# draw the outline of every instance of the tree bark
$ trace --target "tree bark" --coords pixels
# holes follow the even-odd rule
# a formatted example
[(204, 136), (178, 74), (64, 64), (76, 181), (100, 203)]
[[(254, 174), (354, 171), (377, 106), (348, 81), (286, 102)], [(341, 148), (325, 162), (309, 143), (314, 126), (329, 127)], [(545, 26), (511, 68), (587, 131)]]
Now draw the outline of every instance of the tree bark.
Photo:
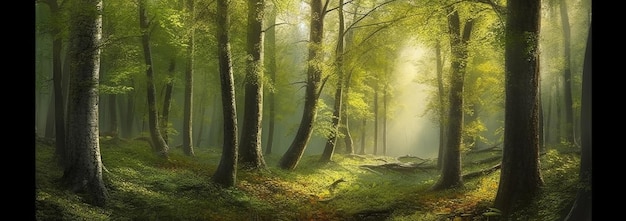
[(158, 116), (156, 105), (156, 91), (154, 81), (154, 75), (150, 44), (150, 33), (147, 15), (145, 8), (145, 0), (139, 0), (139, 18), (142, 35), (141, 41), (144, 55), (144, 60), (146, 65), (147, 85), (148, 113), (148, 124), (152, 141), (155, 146), (156, 150), (160, 156), (167, 158), (169, 148), (164, 139), (159, 129)]
[[(276, 6), (272, 5), (268, 14), (268, 25), (272, 26), (265, 31), (266, 45), (266, 50), (264, 54), (266, 58), (267, 64), (267, 72), (270, 77), (270, 81), (274, 88), (276, 87), (276, 73), (277, 69), (276, 58), (276, 31), (275, 27), (276, 23)], [(269, 91), (268, 103), (269, 109), (268, 130), (268, 134), (265, 154), (271, 154), (273, 145), (274, 138), (276, 111), (275, 90)]]
[(262, 110), (263, 102), (263, 43), (264, 39), (263, 34), (264, 0), (248, 0), (248, 15), (247, 22), (248, 28), (246, 49), (248, 56), (246, 67), (245, 92), (244, 114), (243, 119), (243, 128), (239, 151), (239, 162), (242, 167), (248, 169), (260, 169), (265, 168), (265, 162), (262, 153), (262, 120), (263, 114)]
[(341, 115), (343, 104), (343, 89), (344, 79), (343, 62), (345, 25), (344, 21), (343, 4), (344, 0), (339, 0), (338, 12), (339, 22), (338, 38), (335, 53), (335, 73), (337, 74), (337, 78), (336, 89), (334, 99), (334, 110), (332, 118), (332, 132), (327, 140), (323, 153), (321, 157), (320, 161), (325, 162), (331, 161), (336, 148), (336, 144), (338, 139), (339, 129), (341, 122)]
[(366, 139), (366, 125), (367, 121), (364, 117), (364, 119), (362, 119), (361, 130), (361, 146), (359, 154), (365, 154), (365, 149), (366, 143), (365, 145)]
[(212, 177), (213, 182), (225, 187), (232, 187), (236, 185), (237, 171), (238, 150), (237, 131), (237, 118), (235, 96), (233, 71), (232, 67), (231, 48), (229, 40), (229, 35), (230, 17), (229, 13), (228, 0), (217, 0), (217, 12), (216, 21), (217, 29), (216, 36), (218, 45), (218, 49), (217, 53), (219, 62), (219, 69), (221, 89), (222, 107), (223, 107), (224, 133), (222, 152), (219, 165)]
[(346, 102), (342, 102), (342, 112), (340, 122), (343, 122), (343, 127), (339, 127), (340, 132), (345, 135), (344, 139), (346, 150), (344, 151), (348, 154), (352, 154), (355, 152), (354, 147), (352, 136), (350, 132), (349, 121), (348, 103), (347, 101), (351, 76), (351, 73), (349, 73), (345, 80), (345, 87), (344, 100), (346, 100)]
[(71, 67), (71, 74), (68, 114), (67, 153), (66, 159), (69, 163), (64, 169), (62, 180), (73, 192), (81, 192), (86, 191), (90, 197), (89, 202), (94, 205), (104, 207), (108, 199), (108, 193), (102, 178), (102, 163), (99, 145), (98, 105), (99, 95), (98, 89), (99, 81), (100, 49), (100, 42), (102, 31), (102, 0), (84, 0), (76, 1), (74, 5), (70, 6), (70, 37), (69, 41), (70, 55), (71, 60), (75, 62)]
[(564, 60), (563, 75), (563, 89), (565, 118), (565, 140), (571, 144), (575, 144), (574, 120), (573, 111), (572, 85), (571, 60), (571, 34), (567, 9), (566, 1), (560, 1), (560, 10), (563, 33)]
[(538, 51), (538, 43), (540, 31), (540, 0), (512, 0), (507, 3), (508, 12), (506, 25), (505, 66), (506, 95), (505, 102), (505, 123), (503, 157), (498, 191), (493, 205), (503, 212), (504, 217), (526, 205), (538, 191), (543, 183), (539, 166), (538, 115), (539, 56)]
[[(188, 156), (194, 156), (193, 141), (193, 121), (192, 123), (193, 115), (193, 75), (194, 71), (195, 33), (195, 29), (191, 23), (190, 34), (188, 41), (187, 54), (187, 62), (185, 72), (184, 106), (183, 115), (182, 142), (182, 148), (184, 153)], [(187, 1), (188, 4), (187, 7), (192, 15), (192, 21), (195, 21), (195, 12), (194, 8), (193, 1)]]
[(323, 37), (324, 19), (325, 9), (322, 4), (322, 0), (312, 0), (310, 4), (311, 11), (310, 26), (310, 39), (308, 55), (308, 60), (307, 81), (305, 95), (305, 101), (303, 113), (297, 133), (292, 143), (280, 160), (279, 167), (283, 169), (291, 170), (295, 169), (302, 156), (311, 136), (313, 125), (317, 115), (317, 106), (322, 70), (318, 67), (323, 55), (321, 49)]
[(437, 41), (435, 50), (437, 78), (438, 87), (439, 115), (439, 145), (437, 163), (437, 168), (440, 169), (443, 167), (443, 156), (444, 150), (446, 143), (446, 139), (445, 132), (447, 127), (446, 118), (445, 120), (446, 112), (445, 93), (443, 81), (443, 65), (441, 53), (441, 46), (439, 41)]
[(569, 213), (565, 219), (565, 221), (585, 221), (592, 220), (591, 214), (592, 202), (592, 138), (592, 52), (592, 28), (590, 23), (588, 34), (587, 43), (584, 61), (582, 87), (581, 112), (581, 157), (579, 179), (580, 186), (574, 203)]
[(175, 68), (176, 63), (175, 58), (171, 58), (170, 63), (168, 69), (169, 79), (167, 80), (163, 102), (161, 122), (161, 126), (160, 126), (162, 133), (163, 138), (166, 144), (169, 144), (168, 126), (169, 120), (169, 114), (171, 107), (172, 94), (173, 88)]
[(458, 11), (449, 7), (450, 12), (448, 19), (448, 23), (452, 58), (451, 65), (450, 91), (449, 96), (450, 107), (448, 111), (447, 140), (443, 156), (443, 163), (439, 180), (432, 188), (434, 190), (448, 189), (461, 186), (463, 185), (461, 170), (461, 153), (460, 149), (462, 144), (463, 110), (464, 105), (463, 94), (468, 52), (467, 45), (470, 38), (473, 27), (473, 20), (466, 20), (462, 35), (461, 31)]
[(379, 118), (378, 109), (379, 85), (378, 87), (377, 79), (374, 84), (375, 84), (374, 89), (374, 105), (373, 109), (374, 115), (374, 137), (373, 154), (376, 155), (377, 155), (378, 147), (378, 133), (379, 135), (378, 128), (379, 124), (378, 120)]

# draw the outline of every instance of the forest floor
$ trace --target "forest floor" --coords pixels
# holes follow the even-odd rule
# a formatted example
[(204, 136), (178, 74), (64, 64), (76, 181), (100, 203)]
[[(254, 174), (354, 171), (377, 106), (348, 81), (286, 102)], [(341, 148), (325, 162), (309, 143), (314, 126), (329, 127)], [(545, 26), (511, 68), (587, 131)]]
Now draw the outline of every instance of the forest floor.
[[(146, 141), (109, 139), (101, 138), (102, 160), (106, 168), (104, 176), (110, 199), (104, 208), (90, 206), (82, 194), (74, 194), (62, 188), (58, 180), (63, 174), (53, 159), (54, 147), (49, 143), (37, 141), (35, 149), (36, 168), (35, 181), (35, 220), (455, 220), (488, 220), (497, 214), (490, 208), (497, 191), (500, 170), (465, 179), (463, 187), (444, 191), (429, 191), (430, 187), (437, 181), (440, 172), (433, 168), (437, 160), (408, 157), (401, 158), (367, 155), (353, 155), (335, 154), (331, 163), (318, 163), (319, 155), (304, 156), (295, 171), (285, 171), (276, 167), (281, 154), (272, 154), (265, 157), (268, 168), (262, 171), (238, 171), (236, 188), (221, 188), (211, 183), (210, 178), (218, 165), (220, 152), (217, 148), (195, 148), (195, 157), (186, 157), (179, 148), (171, 148), (169, 160), (162, 159), (152, 152)], [(575, 198), (578, 174), (579, 154), (571, 148), (561, 147), (552, 147), (541, 156), (542, 175), (545, 183), (540, 193), (529, 207), (513, 215), (513, 220), (563, 220)], [(474, 153), (464, 153), (462, 171), (466, 174), (490, 168), (497, 164), (501, 151), (494, 150)], [(389, 167), (378, 166), (386, 163)]]

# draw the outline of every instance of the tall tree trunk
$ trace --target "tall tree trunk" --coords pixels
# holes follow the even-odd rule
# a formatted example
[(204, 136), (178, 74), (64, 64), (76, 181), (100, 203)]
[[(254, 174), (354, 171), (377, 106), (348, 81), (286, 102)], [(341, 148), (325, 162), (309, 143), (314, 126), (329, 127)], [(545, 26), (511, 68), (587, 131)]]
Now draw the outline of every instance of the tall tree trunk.
[(204, 129), (206, 125), (205, 121), (206, 111), (206, 103), (208, 99), (208, 93), (204, 92), (206, 93), (203, 93), (200, 105), (197, 105), (199, 109), (200, 115), (199, 117), (196, 117), (196, 121), (198, 118), (200, 123), (197, 135), (195, 137), (198, 139), (195, 139), (196, 143), (195, 145), (196, 147), (200, 147), (203, 140), (204, 134)]
[(572, 85), (571, 60), (571, 34), (567, 9), (566, 1), (560, 1), (560, 10), (563, 33), (564, 61), (563, 74), (563, 88), (565, 118), (565, 140), (571, 144), (575, 144), (574, 120), (573, 111)]
[(367, 120), (364, 118), (363, 117), (361, 128), (361, 146), (359, 154), (365, 154), (365, 149), (366, 143), (365, 145), (366, 139), (366, 124)]
[(108, 193), (102, 178), (102, 164), (99, 145), (98, 104), (99, 67), (100, 63), (100, 42), (102, 31), (102, 0), (84, 0), (75, 2), (70, 8), (70, 59), (75, 62), (71, 67), (70, 93), (69, 97), (67, 137), (67, 155), (65, 159), (69, 162), (65, 168), (62, 180), (72, 191), (77, 192), (86, 191), (90, 197), (89, 202), (94, 205), (104, 207), (108, 199)]
[(449, 8), (450, 12), (448, 19), (451, 51), (452, 56), (451, 65), (450, 89), (449, 98), (450, 106), (448, 114), (447, 142), (443, 157), (443, 163), (440, 176), (438, 182), (431, 188), (434, 190), (447, 189), (462, 186), (463, 184), (461, 173), (461, 159), (460, 150), (462, 143), (463, 113), (464, 100), (463, 102), (464, 80), (466, 71), (467, 57), (468, 53), (467, 44), (470, 38), (473, 25), (473, 20), (466, 20), (462, 35), (461, 32), (459, 15), (457, 10)]
[[(388, 100), (387, 83), (387, 77), (385, 76), (385, 84), (383, 88), (383, 102), (382, 125), (382, 152), (384, 156), (386, 155), (387, 151), (387, 104)], [(384, 74), (386, 75), (387, 73)]]
[(262, 153), (262, 126), (263, 86), (263, 39), (263, 20), (264, 0), (248, 0), (248, 14), (247, 23), (248, 27), (247, 38), (247, 51), (248, 57), (246, 67), (245, 96), (243, 123), (243, 128), (239, 151), (239, 162), (242, 167), (248, 169), (260, 169), (265, 167), (265, 162)]
[(592, 148), (592, 70), (592, 28), (590, 23), (588, 34), (587, 43), (584, 61), (582, 85), (581, 114), (581, 156), (579, 178), (579, 183), (581, 184), (578, 190), (575, 201), (569, 213), (565, 219), (565, 221), (588, 221), (592, 220), (591, 214), (592, 202)]
[(318, 67), (318, 63), (321, 62), (323, 55), (321, 49), (323, 35), (325, 8), (322, 4), (322, 0), (312, 0), (310, 4), (311, 11), (310, 30), (310, 39), (308, 57), (307, 84), (305, 94), (305, 101), (303, 113), (297, 133), (292, 143), (280, 160), (279, 164), (279, 168), (291, 170), (295, 169), (302, 156), (311, 136), (313, 125), (317, 115), (317, 106), (322, 70)]
[[(271, 5), (269, 9), (268, 16), (268, 25), (272, 26), (265, 31), (266, 45), (266, 50), (264, 54), (266, 58), (267, 64), (267, 72), (270, 76), (270, 81), (273, 87), (276, 88), (276, 73), (277, 69), (276, 58), (276, 31), (275, 27), (276, 23), (277, 10), (275, 5)], [(268, 104), (269, 111), (268, 128), (268, 134), (266, 147), (265, 154), (271, 154), (274, 139), (276, 107), (275, 94), (275, 90), (269, 91)]]
[(342, 134), (344, 134), (344, 139), (346, 150), (344, 151), (348, 154), (352, 154), (355, 152), (354, 147), (352, 136), (350, 132), (349, 121), (348, 103), (347, 101), (351, 76), (351, 71), (346, 78), (345, 81), (345, 93), (343, 93), (344, 99), (347, 102), (342, 102), (342, 112), (340, 122), (343, 122), (343, 127), (340, 126), (339, 129)]
[(545, 129), (544, 130), (545, 135), (544, 136), (545, 143), (544, 144), (544, 151), (548, 150), (547, 149), (546, 146), (552, 143), (552, 127), (551, 129), (552, 123), (551, 125), (552, 117), (552, 105), (553, 107), (552, 100), (552, 91), (550, 86), (549, 89), (546, 114), (544, 115), (548, 115), (544, 118)]
[(145, 8), (145, 0), (139, 0), (139, 18), (142, 35), (141, 41), (143, 50), (146, 67), (147, 83), (148, 114), (148, 124), (151, 136), (152, 144), (160, 156), (167, 158), (168, 156), (168, 146), (163, 138), (159, 129), (158, 116), (156, 105), (156, 91), (154, 81), (153, 65), (152, 61), (150, 43), (150, 31)]
[(339, 131), (343, 101), (342, 102), (343, 94), (344, 75), (343, 66), (344, 40), (345, 28), (343, 8), (343, 0), (339, 0), (338, 12), (339, 22), (338, 38), (335, 53), (335, 72), (337, 75), (337, 81), (335, 94), (334, 99), (334, 110), (332, 118), (332, 132), (326, 143), (325, 148), (322, 155), (320, 160), (324, 162), (328, 162), (332, 160), (332, 157), (335, 151)]
[[(182, 148), (184, 153), (188, 156), (194, 156), (193, 141), (193, 125), (192, 120), (193, 112), (192, 114), (193, 106), (193, 74), (194, 70), (195, 34), (195, 29), (192, 24), (188, 41), (189, 41), (187, 51), (188, 54), (187, 59), (187, 63), (185, 71), (185, 78), (184, 101), (183, 119), (182, 138)], [(192, 15), (192, 21), (195, 20), (193, 15), (195, 14), (194, 8), (193, 1), (187, 1), (188, 5), (187, 6)]]
[(162, 111), (161, 124), (160, 128), (161, 128), (163, 138), (167, 145), (169, 143), (168, 125), (169, 123), (169, 113), (171, 108), (172, 94), (174, 81), (175, 67), (176, 61), (174, 57), (172, 57), (168, 68), (169, 79), (167, 80), (164, 97)]
[(219, 165), (211, 178), (214, 182), (225, 187), (232, 187), (236, 185), (238, 152), (237, 129), (237, 119), (235, 95), (231, 53), (229, 38), (229, 32), (228, 28), (230, 24), (228, 0), (217, 0), (217, 13), (216, 20), (217, 30), (216, 35), (218, 46), (219, 74), (220, 74), (221, 92), (224, 126), (224, 140), (222, 148), (222, 153)]
[(443, 81), (443, 64), (442, 60), (443, 60), (441, 53), (441, 46), (439, 41), (436, 41), (435, 51), (436, 63), (437, 67), (436, 68), (437, 74), (439, 110), (439, 145), (437, 163), (437, 168), (440, 169), (443, 167), (443, 158), (444, 148), (446, 144), (446, 137), (445, 133), (447, 126), (445, 116), (446, 116), (446, 112), (445, 93)]
[(495, 207), (502, 211), (505, 216), (526, 205), (538, 191), (543, 183), (539, 166), (538, 115), (539, 56), (538, 51), (538, 45), (540, 25), (540, 0), (510, 0), (507, 4), (508, 13), (506, 27), (505, 62), (505, 79), (506, 83), (504, 147), (502, 157), (502, 165), (498, 191), (494, 203)]
[(374, 92), (374, 110), (373, 108), (374, 116), (374, 139), (373, 154), (376, 155), (377, 155), (378, 147), (378, 133), (379, 135), (378, 128), (379, 124), (378, 120), (379, 118), (378, 109), (378, 100), (379, 94), (378, 96), (379, 91), (379, 87), (377, 81), (375, 81)]

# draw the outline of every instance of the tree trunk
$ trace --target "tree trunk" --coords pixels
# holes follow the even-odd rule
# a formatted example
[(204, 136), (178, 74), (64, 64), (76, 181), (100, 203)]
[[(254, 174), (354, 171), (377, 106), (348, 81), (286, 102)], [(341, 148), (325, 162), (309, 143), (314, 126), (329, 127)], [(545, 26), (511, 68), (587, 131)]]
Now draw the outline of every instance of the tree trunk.
[(160, 128), (161, 128), (163, 138), (167, 145), (169, 143), (168, 125), (169, 123), (169, 113), (171, 108), (172, 94), (174, 80), (175, 66), (176, 63), (175, 58), (171, 58), (170, 63), (168, 69), (169, 79), (167, 80), (164, 97), (162, 111), (161, 124)]
[(443, 79), (443, 65), (441, 53), (441, 46), (439, 41), (437, 41), (435, 48), (436, 65), (438, 89), (439, 107), (439, 145), (437, 163), (437, 168), (440, 169), (443, 167), (443, 158), (444, 148), (446, 144), (446, 138), (445, 134), (447, 122), (445, 118), (446, 114), (445, 92), (444, 88)]
[[(184, 153), (188, 156), (194, 156), (193, 141), (193, 125), (192, 120), (193, 112), (192, 114), (193, 106), (193, 82), (195, 42), (195, 30), (192, 24), (188, 41), (189, 41), (187, 51), (188, 54), (187, 59), (187, 63), (185, 71), (185, 78), (184, 101), (183, 119), (182, 138), (182, 148)], [(195, 20), (194, 12), (194, 8), (193, 1), (188, 1), (188, 8), (192, 15), (192, 21)]]
[(217, 11), (216, 22), (217, 28), (216, 35), (218, 46), (219, 71), (220, 77), (222, 105), (223, 109), (224, 131), (224, 140), (222, 148), (222, 153), (219, 165), (211, 178), (214, 182), (225, 187), (232, 187), (236, 185), (238, 152), (237, 129), (237, 118), (235, 97), (234, 82), (231, 55), (231, 48), (229, 40), (229, 34), (230, 18), (228, 6), (228, 0), (217, 0)]
[(344, 140), (347, 154), (352, 154), (354, 153), (353, 140), (350, 131), (349, 123), (349, 119), (347, 99), (348, 95), (351, 76), (350, 72), (346, 78), (345, 85), (344, 101), (345, 99), (346, 101), (347, 102), (342, 102), (342, 112), (340, 122), (343, 122), (343, 127), (339, 127), (341, 133), (345, 135)]
[(243, 128), (239, 151), (239, 162), (242, 167), (248, 169), (260, 169), (265, 167), (265, 162), (262, 153), (262, 126), (263, 86), (263, 39), (263, 20), (264, 0), (248, 0), (248, 17), (247, 23), (248, 27), (247, 38), (247, 45), (246, 49), (249, 57), (246, 64), (245, 97), (243, 123)]
[(147, 19), (147, 14), (145, 8), (145, 0), (139, 0), (139, 18), (142, 35), (142, 45), (146, 67), (147, 83), (148, 114), (149, 121), (148, 124), (153, 144), (155, 149), (160, 156), (167, 158), (168, 156), (168, 146), (163, 138), (159, 129), (158, 116), (156, 105), (156, 92), (154, 80), (153, 66), (149, 38), (150, 38), (149, 25)]
[(310, 4), (311, 11), (310, 30), (310, 39), (308, 57), (307, 84), (305, 94), (305, 101), (303, 113), (297, 133), (292, 143), (280, 160), (279, 164), (279, 168), (291, 170), (295, 169), (310, 139), (313, 128), (313, 125), (317, 115), (317, 103), (319, 95), (319, 91), (322, 71), (318, 66), (322, 59), (323, 55), (321, 50), (321, 46), (323, 38), (324, 18), (325, 9), (322, 5), (322, 0), (312, 0)]
[(563, 33), (564, 58), (563, 77), (563, 93), (564, 98), (565, 123), (564, 127), (565, 129), (565, 140), (571, 144), (575, 144), (574, 121), (573, 110), (572, 85), (571, 60), (571, 36), (566, 1), (560, 1), (560, 10)]
[(94, 205), (104, 207), (108, 199), (108, 193), (102, 178), (102, 164), (99, 145), (98, 104), (99, 67), (100, 63), (100, 42), (102, 30), (102, 0), (85, 0), (76, 2), (70, 9), (70, 57), (75, 63), (71, 67), (70, 94), (68, 112), (67, 154), (68, 165), (64, 168), (63, 183), (76, 193), (86, 191), (90, 197), (89, 202)]
[(454, 9), (450, 8), (447, 10), (452, 10), (448, 18), (451, 52), (452, 56), (451, 67), (450, 89), (449, 98), (450, 106), (448, 114), (447, 142), (443, 157), (443, 163), (439, 180), (432, 188), (433, 190), (448, 189), (463, 185), (461, 170), (461, 159), (460, 150), (462, 143), (463, 113), (464, 100), (463, 102), (464, 80), (466, 71), (467, 55), (468, 53), (467, 44), (470, 38), (473, 25), (473, 20), (466, 20), (462, 36), (458, 12)]
[[(382, 125), (382, 152), (384, 156), (386, 155), (387, 151), (387, 104), (388, 100), (387, 83), (387, 79), (385, 75), (385, 84), (383, 90), (383, 102)], [(384, 74), (387, 75), (387, 73)]]
[(378, 128), (379, 124), (378, 119), (379, 119), (378, 112), (378, 94), (379, 92), (378, 85), (377, 81), (375, 81), (374, 92), (374, 110), (373, 108), (374, 116), (374, 139), (373, 154), (376, 155), (377, 155), (378, 147)]
[(335, 150), (338, 137), (342, 109), (343, 103), (342, 99), (343, 97), (343, 89), (344, 77), (343, 64), (344, 42), (345, 25), (344, 21), (343, 4), (344, 0), (339, 0), (338, 12), (339, 22), (338, 38), (335, 53), (335, 72), (337, 75), (337, 81), (335, 94), (334, 98), (334, 110), (332, 118), (332, 132), (326, 143), (325, 148), (320, 160), (323, 162), (327, 162), (331, 161)]
[(592, 220), (591, 216), (592, 200), (592, 150), (592, 76), (592, 28), (590, 23), (588, 33), (587, 44), (585, 53), (582, 84), (581, 115), (581, 157), (579, 179), (580, 186), (574, 203), (565, 221), (588, 221)]
[[(267, 71), (270, 76), (270, 82), (275, 89), (276, 85), (276, 73), (277, 69), (276, 58), (276, 31), (275, 27), (276, 23), (276, 6), (272, 5), (268, 14), (268, 23), (271, 27), (265, 32), (266, 42), (266, 50), (264, 55), (267, 59)], [(269, 109), (268, 130), (268, 134), (265, 154), (271, 154), (274, 139), (276, 107), (275, 95), (275, 91), (273, 90), (269, 92), (268, 103)]]
[(505, 61), (506, 85), (504, 146), (501, 172), (498, 190), (494, 204), (506, 216), (529, 202), (539, 189), (543, 182), (539, 168), (538, 113), (538, 102), (539, 62), (538, 45), (540, 25), (540, 0), (512, 0), (507, 3), (508, 10), (506, 28)]
[(365, 118), (362, 120), (361, 135), (361, 148), (359, 153), (361, 154), (365, 154), (365, 150), (366, 134), (366, 124), (367, 120)]

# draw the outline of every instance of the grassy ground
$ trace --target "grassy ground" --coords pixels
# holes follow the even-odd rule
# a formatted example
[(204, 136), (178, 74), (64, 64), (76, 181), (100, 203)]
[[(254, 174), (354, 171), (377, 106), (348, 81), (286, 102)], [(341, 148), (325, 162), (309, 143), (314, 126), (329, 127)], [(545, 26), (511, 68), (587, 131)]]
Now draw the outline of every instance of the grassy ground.
[[(276, 167), (279, 155), (265, 156), (269, 169), (262, 171), (238, 171), (237, 188), (222, 189), (210, 183), (210, 179), (219, 161), (219, 151), (215, 148), (196, 148), (196, 157), (185, 157), (181, 149), (171, 149), (170, 160), (159, 159), (150, 149), (145, 141), (102, 139), (101, 144), (102, 159), (107, 171), (104, 177), (110, 196), (109, 204), (102, 209), (85, 204), (82, 194), (74, 194), (60, 187), (58, 180), (62, 175), (60, 168), (53, 163), (53, 147), (42, 142), (36, 143), (36, 195), (35, 208), (37, 220), (456, 220), (488, 220), (491, 205), (498, 187), (499, 171), (464, 181), (464, 187), (445, 191), (433, 192), (428, 190), (440, 176), (436, 169), (420, 169), (403, 172), (385, 169), (364, 169), (361, 165), (378, 165), (387, 162), (398, 162), (396, 158), (369, 155), (355, 156), (335, 154), (333, 162), (324, 164), (317, 162), (319, 156), (304, 156), (296, 171), (285, 171)], [(567, 212), (575, 196), (579, 159), (579, 155), (573, 152), (566, 153), (555, 147), (542, 156), (541, 161), (545, 187), (531, 206), (515, 215), (515, 219), (530, 220), (561, 220)], [(497, 151), (466, 155), (463, 159), (463, 170), (467, 173), (491, 167), (498, 162), (474, 163), (501, 154)], [(411, 160), (428, 166), (433, 161)]]

